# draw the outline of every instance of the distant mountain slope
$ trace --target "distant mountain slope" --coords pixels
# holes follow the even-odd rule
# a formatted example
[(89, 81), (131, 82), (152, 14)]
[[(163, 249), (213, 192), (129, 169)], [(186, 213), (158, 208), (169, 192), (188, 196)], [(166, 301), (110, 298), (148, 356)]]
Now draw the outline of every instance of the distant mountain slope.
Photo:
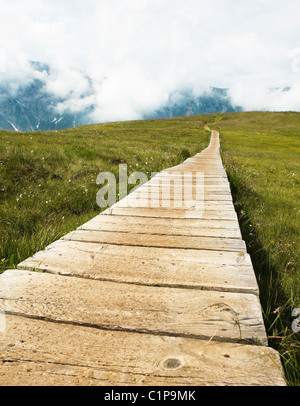
[(0, 128), (3, 129), (19, 131), (29, 131), (52, 130), (69, 128), (89, 123), (85, 114), (74, 114), (68, 113), (62, 114), (55, 112), (55, 107), (58, 103), (64, 101), (44, 91), (44, 84), (41, 80), (35, 79), (30, 85), (19, 88), (16, 96), (12, 97), (4, 89), (0, 87)]
[(180, 116), (187, 116), (200, 114), (204, 114), (226, 112), (228, 113), (241, 111), (241, 108), (233, 106), (227, 94), (227, 89), (223, 89), (211, 87), (209, 91), (204, 92), (201, 96), (194, 96), (191, 90), (178, 91), (170, 95), (168, 103), (150, 114), (145, 114), (144, 118), (170, 118)]
[[(19, 131), (36, 131), (65, 129), (92, 123), (90, 115), (93, 111), (95, 106), (91, 105), (81, 112), (76, 114), (69, 111), (62, 113), (57, 113), (55, 108), (58, 104), (62, 104), (67, 100), (58, 97), (45, 90), (45, 81), (38, 79), (34, 79), (30, 84), (19, 87), (18, 91), (12, 97), (4, 85), (0, 86), (0, 129)], [(172, 117), (211, 113), (241, 111), (241, 109), (232, 105), (225, 89), (211, 88), (200, 96), (195, 96), (191, 89), (175, 91), (171, 94), (167, 103), (153, 111), (144, 113), (142, 119), (168, 118)], [(50, 69), (48, 65), (37, 62), (31, 62), (33, 69), (39, 72), (45, 72), (48, 76)]]
[(62, 114), (55, 112), (54, 107), (60, 101), (50, 95), (47, 95), (40, 91), (43, 84), (36, 80), (35, 83), (28, 88), (23, 88), (15, 98), (5, 95), (0, 89), (0, 128), (3, 129), (19, 131), (29, 131), (52, 130), (69, 128), (88, 123), (86, 118), (87, 117), (70, 113)]

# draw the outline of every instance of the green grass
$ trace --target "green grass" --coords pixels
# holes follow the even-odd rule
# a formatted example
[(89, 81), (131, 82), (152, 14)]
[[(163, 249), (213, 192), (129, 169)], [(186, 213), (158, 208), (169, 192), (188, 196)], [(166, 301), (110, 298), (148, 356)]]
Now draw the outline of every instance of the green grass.
[(136, 121), (87, 126), (61, 131), (22, 133), (0, 131), (0, 270), (16, 267), (20, 262), (96, 215), (101, 211), (96, 202), (96, 194), (101, 186), (96, 184), (97, 175), (101, 172), (108, 171), (113, 172), (118, 179), (119, 163), (128, 164), (128, 174), (137, 171), (145, 172), (149, 178), (152, 173), (177, 164), (206, 147), (209, 141), (209, 133), (202, 129), (202, 124), (196, 116), (185, 119)]
[(285, 369), (287, 381), (292, 385), (300, 385), (300, 333), (294, 333), (291, 329), (291, 313), (294, 308), (300, 307), (300, 153), (300, 113), (260, 113), (253, 112), (216, 115), (211, 118), (211, 128), (219, 130), (221, 138), (222, 156), (230, 182), (243, 235), (253, 262), (260, 288), (260, 296), (270, 345), (280, 351)]

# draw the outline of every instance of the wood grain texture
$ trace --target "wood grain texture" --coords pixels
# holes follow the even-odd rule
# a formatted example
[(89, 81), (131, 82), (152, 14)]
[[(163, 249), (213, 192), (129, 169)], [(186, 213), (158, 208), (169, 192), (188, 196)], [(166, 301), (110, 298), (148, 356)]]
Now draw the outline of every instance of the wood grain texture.
[(158, 208), (136, 207), (120, 207), (119, 208), (117, 204), (106, 210), (101, 214), (106, 215), (121, 215), (145, 217), (161, 218), (179, 218), (202, 219), (225, 220), (237, 220), (237, 216), (235, 212), (229, 212), (224, 210), (216, 211), (206, 211), (189, 209), (165, 208)]
[(231, 223), (227, 221), (223, 222), (219, 220), (215, 221), (211, 220), (210, 221), (185, 219), (145, 218), (141, 217), (115, 216), (106, 216), (100, 215), (95, 217), (78, 228), (80, 230), (89, 230), (123, 232), (156, 234), (167, 235), (190, 236), (233, 238), (241, 238), (240, 230), (234, 221)]
[(201, 340), (179, 337), (156, 336), (152, 335), (99, 330), (87, 327), (53, 323), (23, 318), (21, 323), (19, 317), (7, 315), (6, 319), (7, 328), (5, 333), (0, 333), (0, 386), (65, 386), (108, 386), (187, 386), (228, 385), (232, 386), (267, 385), (285, 385), (277, 352), (269, 348)]
[(120, 245), (153, 247), (176, 248), (199, 249), (227, 251), (231, 251), (235, 252), (240, 251), (246, 251), (246, 246), (243, 240), (232, 238), (207, 237), (195, 236), (185, 236), (167, 235), (143, 233), (117, 232), (112, 231), (82, 230), (76, 230), (63, 237), (64, 240), (90, 242)]
[(162, 335), (187, 336), (227, 341), (242, 341), (260, 343), (266, 343), (266, 338), (259, 301), (255, 295), (226, 292), (202, 291), (191, 289), (182, 289), (97, 281), (87, 279), (42, 273), (12, 270), (0, 275), (0, 310), (9, 313), (75, 324), (89, 325), (98, 328), (143, 332)]
[(19, 269), (34, 269), (41, 272), (45, 271), (65, 275), (79, 276), (93, 279), (161, 286), (178, 287), (246, 293), (253, 293), (258, 295), (258, 287), (249, 255), (242, 252), (236, 253), (199, 250), (185, 250), (148, 247), (120, 246), (64, 240), (58, 240), (45, 250), (38, 253), (18, 265)]

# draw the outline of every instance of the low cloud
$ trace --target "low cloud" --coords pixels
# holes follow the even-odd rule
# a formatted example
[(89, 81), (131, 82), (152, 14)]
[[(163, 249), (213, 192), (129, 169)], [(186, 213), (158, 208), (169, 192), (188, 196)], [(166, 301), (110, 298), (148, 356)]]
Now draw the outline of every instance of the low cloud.
[(299, 97), (300, 93), (300, 79), (294, 83), (292, 87), (280, 88), (266, 88), (259, 86), (250, 86), (244, 83), (240, 83), (233, 86), (229, 91), (229, 96), (234, 104), (242, 106), (244, 110), (249, 111), (300, 111), (300, 101)]
[(137, 66), (128, 65), (111, 73), (111, 75), (100, 82), (95, 81), (95, 101), (96, 107), (91, 118), (96, 121), (100, 118), (107, 121), (114, 120), (138, 119), (142, 118), (144, 113), (155, 109), (168, 100), (168, 93), (160, 83), (150, 78), (145, 77)]

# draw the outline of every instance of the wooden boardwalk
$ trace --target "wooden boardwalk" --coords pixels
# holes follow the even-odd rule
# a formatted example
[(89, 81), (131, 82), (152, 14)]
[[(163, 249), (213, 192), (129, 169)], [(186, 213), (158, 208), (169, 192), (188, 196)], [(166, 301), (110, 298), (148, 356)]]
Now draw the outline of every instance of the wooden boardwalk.
[[(17, 270), (8, 270), (0, 276), (0, 314), (2, 321), (0, 332), (0, 385), (187, 385), (285, 385), (278, 353), (268, 346), (258, 295), (258, 288), (251, 261), (241, 236), (228, 182), (219, 153), (219, 133), (212, 131), (211, 141), (208, 148), (177, 166), (161, 172), (129, 196), (136, 197), (136, 207), (132, 200), (125, 199), (20, 264)], [(193, 179), (185, 179), (193, 193), (183, 202), (179, 188), (171, 188), (170, 197), (165, 194), (171, 173), (176, 183), (186, 172), (194, 174)], [(196, 173), (204, 173), (204, 178), (196, 183)], [(197, 187), (204, 190), (204, 194), (196, 199)]]

